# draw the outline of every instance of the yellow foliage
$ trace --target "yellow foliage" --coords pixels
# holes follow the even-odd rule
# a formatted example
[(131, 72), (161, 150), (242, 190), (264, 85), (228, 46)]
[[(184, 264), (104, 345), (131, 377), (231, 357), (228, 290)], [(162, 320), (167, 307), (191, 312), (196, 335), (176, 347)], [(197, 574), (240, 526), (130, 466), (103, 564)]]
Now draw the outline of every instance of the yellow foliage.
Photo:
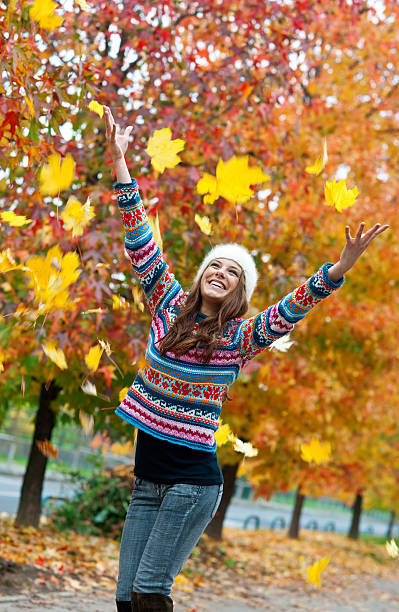
[(141, 291), (139, 287), (135, 286), (132, 290), (132, 296), (135, 304), (139, 309), (142, 313), (144, 310), (144, 303), (142, 302), (141, 295)]
[(32, 220), (27, 219), (26, 216), (22, 215), (17, 215), (12, 211), (6, 211), (0, 213), (1, 218), (4, 222), (9, 223), (10, 226), (15, 227), (20, 227), (24, 225), (32, 223)]
[(316, 439), (312, 438), (310, 444), (305, 444), (305, 443), (301, 445), (301, 458), (305, 461), (309, 463), (313, 461), (317, 464), (327, 463), (329, 461), (331, 453), (331, 445), (329, 442), (323, 443)]
[(40, 179), (41, 185), (40, 190), (43, 195), (48, 195), (52, 196), (56, 195), (61, 191), (69, 188), (74, 179), (75, 167), (75, 163), (71, 155), (67, 155), (61, 163), (61, 156), (58, 154), (53, 154), (49, 156), (47, 165), (42, 168), (40, 175)]
[(160, 229), (158, 213), (156, 213), (156, 217), (155, 220), (150, 216), (148, 216), (148, 221), (152, 231), (154, 239), (162, 252), (163, 248), (163, 244), (162, 237)]
[(100, 359), (104, 350), (102, 347), (97, 344), (95, 346), (91, 347), (89, 352), (84, 358), (87, 365), (91, 373), (95, 373), (97, 369), (99, 364)]
[(321, 156), (317, 158), (315, 162), (310, 166), (308, 166), (304, 169), (307, 173), (312, 174), (319, 175), (324, 168), (328, 160), (326, 139), (324, 139), (323, 146), (323, 152)]
[(222, 446), (228, 442), (235, 442), (236, 437), (231, 430), (229, 424), (222, 424), (222, 421), (220, 425), (214, 435), (215, 439), (218, 446)]
[(177, 153), (183, 149), (185, 145), (185, 141), (181, 139), (171, 140), (172, 133), (170, 128), (163, 128), (154, 132), (153, 136), (149, 139), (146, 151), (151, 158), (151, 163), (154, 169), (162, 173), (164, 172), (165, 168), (172, 168), (179, 164), (181, 160), (177, 154)]
[(90, 204), (90, 199), (89, 197), (83, 206), (73, 195), (68, 200), (67, 205), (61, 215), (67, 230), (72, 230), (72, 237), (82, 236), (84, 229), (88, 223), (95, 215), (93, 211), (93, 208)]
[(33, 102), (29, 97), (25, 97), (25, 101), (29, 110), (31, 116), (34, 117), (35, 115), (35, 111)]
[(321, 573), (327, 566), (330, 561), (330, 557), (324, 557), (317, 561), (314, 565), (307, 569), (307, 581), (315, 586), (320, 587), (321, 585)]
[(335, 206), (336, 210), (340, 211), (353, 205), (359, 193), (356, 185), (353, 189), (347, 190), (345, 178), (337, 183), (335, 178), (330, 182), (326, 181), (325, 190), (325, 201), (327, 205)]
[(53, 13), (57, 7), (57, 4), (51, 0), (35, 0), (30, 10), (30, 15), (32, 19), (39, 22), (40, 27), (51, 31), (62, 24), (62, 17)]
[(66, 369), (68, 368), (64, 352), (61, 348), (56, 348), (55, 344), (52, 340), (42, 345), (43, 350), (46, 355), (61, 369)]
[(121, 389), (119, 393), (119, 402), (121, 403), (127, 394), (129, 387), (125, 387)]
[(82, 271), (78, 269), (79, 263), (79, 257), (74, 251), (63, 255), (58, 244), (48, 251), (46, 257), (38, 256), (31, 257), (27, 262), (24, 269), (28, 271), (32, 277), (29, 283), (29, 287), (33, 287), (35, 292), (35, 301), (38, 305), (39, 309), (39, 313), (50, 312), (58, 308), (70, 308), (73, 306), (69, 299), (68, 287), (79, 278)]
[(6, 359), (6, 355), (4, 351), (0, 350), (0, 373), (4, 371), (4, 362)]
[[(88, 107), (91, 111), (96, 113), (102, 118), (104, 113), (104, 109), (102, 105), (101, 105), (96, 101), (92, 100), (88, 106)], [(83, 8), (90, 8), (86, 5), (85, 7), (80, 7)]]
[(210, 223), (209, 217), (205, 216), (201, 217), (200, 215), (196, 214), (195, 217), (195, 221), (200, 228), (203, 233), (207, 235), (210, 235), (212, 230), (211, 221)]
[(262, 171), (259, 167), (248, 167), (248, 156), (238, 157), (234, 156), (225, 163), (221, 158), (217, 164), (216, 173), (216, 178), (207, 173), (197, 182), (197, 192), (200, 194), (209, 194), (204, 196), (204, 202), (212, 204), (221, 196), (233, 203), (243, 203), (249, 200), (254, 193), (249, 185), (259, 184), (264, 182), (270, 180), (269, 176)]
[(113, 302), (112, 306), (114, 311), (115, 310), (119, 310), (128, 309), (130, 305), (129, 304), (125, 298), (121, 296), (113, 294), (112, 296)]
[(0, 271), (1, 273), (5, 273), (15, 269), (19, 269), (23, 266), (17, 265), (15, 265), (15, 261), (13, 257), (9, 248), (6, 249), (0, 252)]

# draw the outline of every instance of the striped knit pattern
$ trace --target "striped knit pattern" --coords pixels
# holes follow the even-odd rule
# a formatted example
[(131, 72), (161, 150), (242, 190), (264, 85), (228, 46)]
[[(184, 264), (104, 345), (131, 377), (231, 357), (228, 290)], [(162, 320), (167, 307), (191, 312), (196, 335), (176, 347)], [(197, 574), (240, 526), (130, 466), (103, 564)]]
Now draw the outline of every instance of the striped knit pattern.
[[(199, 357), (204, 349), (193, 350), (179, 357), (169, 351), (163, 358), (157, 349), (157, 345), (170, 328), (188, 295), (174, 277), (154, 239), (138, 189), (136, 179), (130, 184), (118, 184), (114, 185), (125, 232), (125, 248), (130, 258), (133, 269), (140, 279), (152, 317), (152, 321), (146, 355), (146, 366), (138, 372), (126, 396), (115, 412), (126, 421), (158, 438), (197, 449), (215, 452), (216, 444), (214, 433), (218, 428), (222, 402), (228, 388), (236, 379), (243, 365), (268, 347), (273, 341), (292, 331), (295, 323), (303, 318), (309, 310), (343, 284), (343, 277), (337, 284), (328, 279), (328, 269), (333, 265), (327, 262), (307, 281), (273, 305), (257, 315), (245, 320), (239, 318), (232, 320), (226, 324), (209, 364), (201, 363)], [(194, 328), (194, 333), (204, 316), (200, 313)]]

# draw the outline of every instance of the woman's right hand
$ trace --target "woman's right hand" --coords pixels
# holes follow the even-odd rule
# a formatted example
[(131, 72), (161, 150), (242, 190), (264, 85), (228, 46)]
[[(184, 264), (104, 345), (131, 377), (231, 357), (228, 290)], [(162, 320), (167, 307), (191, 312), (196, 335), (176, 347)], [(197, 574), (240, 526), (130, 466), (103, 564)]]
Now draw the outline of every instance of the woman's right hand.
[(124, 158), (125, 153), (128, 147), (128, 143), (130, 135), (134, 129), (134, 126), (128, 126), (123, 133), (118, 134), (116, 125), (110, 109), (106, 106), (104, 106), (104, 113), (106, 124), (106, 138), (112, 158), (114, 162)]

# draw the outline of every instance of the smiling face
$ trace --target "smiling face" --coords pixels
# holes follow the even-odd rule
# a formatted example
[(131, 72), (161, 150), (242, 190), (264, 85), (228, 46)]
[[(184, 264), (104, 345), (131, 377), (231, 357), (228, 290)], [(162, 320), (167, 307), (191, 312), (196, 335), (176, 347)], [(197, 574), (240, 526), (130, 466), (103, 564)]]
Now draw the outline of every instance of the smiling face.
[(218, 258), (211, 261), (201, 277), (201, 282), (200, 286), (202, 301), (201, 311), (205, 314), (213, 314), (217, 311), (220, 304), (224, 301), (226, 297), (234, 291), (238, 284), (240, 278), (243, 273), (241, 266), (233, 260), (224, 258)]

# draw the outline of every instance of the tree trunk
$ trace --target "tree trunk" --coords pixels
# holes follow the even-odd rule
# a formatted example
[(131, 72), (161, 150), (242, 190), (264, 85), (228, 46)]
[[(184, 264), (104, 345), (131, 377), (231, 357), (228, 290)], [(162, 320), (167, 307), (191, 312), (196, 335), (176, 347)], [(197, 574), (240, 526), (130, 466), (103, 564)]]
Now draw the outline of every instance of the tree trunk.
[(391, 539), (393, 536), (393, 531), (396, 515), (395, 511), (391, 511), (390, 515), (390, 519), (387, 531), (386, 537), (387, 539)]
[(301, 485), (299, 485), (297, 489), (296, 496), (295, 504), (288, 533), (289, 538), (298, 539), (299, 537), (299, 525), (301, 513), (305, 497), (306, 496), (300, 493)]
[(359, 491), (356, 495), (355, 501), (353, 505), (352, 521), (350, 529), (348, 533), (348, 537), (352, 539), (358, 539), (360, 519), (362, 510), (362, 504), (363, 500), (362, 495)]
[(60, 390), (52, 380), (50, 385), (42, 384), (40, 393), (38, 410), (36, 416), (34, 433), (28, 461), (23, 482), (17, 515), (15, 521), (15, 525), (26, 525), (38, 527), (41, 513), (41, 501), (44, 478), (47, 462), (47, 457), (41, 453), (37, 446), (36, 441), (50, 440), (53, 429), (55, 425), (55, 414), (51, 408), (51, 403), (57, 396)]
[(239, 464), (233, 465), (226, 465), (222, 467), (222, 471), (224, 480), (224, 488), (221, 502), (214, 518), (208, 525), (205, 531), (205, 533), (215, 540), (220, 541), (222, 538), (222, 528), (226, 512), (234, 492), (234, 487)]

